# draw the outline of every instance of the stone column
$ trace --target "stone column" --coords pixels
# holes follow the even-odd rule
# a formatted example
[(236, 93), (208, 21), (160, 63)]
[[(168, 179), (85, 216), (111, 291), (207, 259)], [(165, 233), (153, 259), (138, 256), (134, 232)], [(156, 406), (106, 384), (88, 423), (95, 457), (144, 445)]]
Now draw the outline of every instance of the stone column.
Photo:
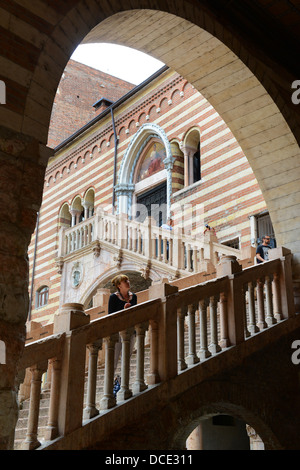
[(200, 360), (204, 360), (209, 357), (211, 356), (211, 354), (208, 349), (207, 328), (207, 314), (208, 300), (206, 299), (202, 299), (199, 303), (199, 307), (200, 329), (200, 347), (199, 354)]
[(85, 314), (82, 304), (74, 303), (68, 303), (63, 305), (59, 312), (54, 319), (54, 334), (65, 332), (66, 336), (64, 343), (64, 349), (62, 355), (62, 370), (60, 384), (58, 420), (58, 431), (59, 435), (65, 435), (77, 429), (82, 426), (83, 404), (86, 356), (86, 330), (79, 332), (75, 330), (88, 324), (90, 320), (90, 316)]
[(61, 378), (61, 360), (54, 358), (49, 361), (49, 368), (51, 365), (52, 371), (51, 388), (49, 410), (49, 416), (48, 420), (47, 429), (44, 436), (46, 440), (51, 440), (55, 439), (58, 435), (58, 425), (59, 397)]
[(146, 329), (145, 325), (141, 324), (135, 326), (136, 334), (136, 378), (135, 382), (133, 386), (133, 392), (138, 393), (148, 388), (144, 381), (144, 349), (145, 333)]
[(87, 397), (87, 401), (86, 406), (84, 410), (83, 417), (86, 419), (90, 419), (98, 415), (100, 411), (96, 407), (96, 394), (97, 372), (98, 354), (99, 350), (102, 346), (101, 340), (97, 343), (88, 345), (89, 355), (88, 381)]
[(121, 368), (121, 387), (119, 391), (117, 396), (118, 402), (126, 400), (132, 396), (132, 392), (129, 388), (130, 364), (130, 341), (132, 336), (134, 332), (132, 328), (128, 330), (120, 331), (120, 335), (122, 344)]
[(8, 450), (13, 449), (14, 431), (18, 415), (17, 393), (15, 386), (15, 381), (18, 371), (18, 363), (25, 344), (25, 327), (28, 311), (29, 300), (28, 296), (29, 278), (29, 271), (27, 250), (36, 225), (37, 213), (41, 205), (45, 171), (48, 160), (53, 151), (48, 149), (33, 138), (1, 127), (0, 132), (0, 218), (1, 222), (0, 239), (0, 338), (5, 354), (5, 360), (0, 361), (0, 450)]
[(187, 312), (187, 308), (182, 307), (178, 309), (177, 314), (177, 337), (178, 365), (178, 369), (179, 371), (184, 370), (188, 367), (185, 361), (184, 352), (184, 332), (185, 334), (184, 329), (185, 317)]
[(164, 381), (173, 378), (177, 375), (177, 301), (176, 294), (178, 291), (178, 287), (165, 283), (150, 285), (149, 292), (149, 300), (157, 298), (161, 299), (161, 313), (158, 318), (158, 375), (161, 381)]
[(199, 359), (196, 352), (196, 342), (195, 313), (197, 306), (193, 304), (189, 304), (191, 305), (188, 305), (188, 328), (189, 346), (189, 350), (188, 355), (186, 359), (186, 362), (189, 366), (195, 364), (199, 362)]
[(34, 366), (30, 368), (32, 375), (29, 411), (27, 432), (25, 441), (22, 444), (22, 450), (33, 450), (40, 446), (37, 436), (38, 429), (39, 409), (40, 403), (41, 385), (41, 381), (43, 373), (47, 370), (48, 362), (47, 364), (47, 360), (44, 364), (39, 364)]
[(158, 371), (158, 324), (156, 321), (149, 319), (149, 327), (150, 349), (150, 369), (148, 377), (147, 375), (147, 380), (148, 384), (155, 384), (160, 382), (160, 379)]
[(105, 346), (105, 367), (104, 388), (104, 392), (103, 396), (101, 400), (101, 409), (107, 409), (111, 408), (116, 405), (116, 399), (113, 394), (114, 367), (115, 344), (118, 340), (118, 333), (109, 337), (103, 339)]

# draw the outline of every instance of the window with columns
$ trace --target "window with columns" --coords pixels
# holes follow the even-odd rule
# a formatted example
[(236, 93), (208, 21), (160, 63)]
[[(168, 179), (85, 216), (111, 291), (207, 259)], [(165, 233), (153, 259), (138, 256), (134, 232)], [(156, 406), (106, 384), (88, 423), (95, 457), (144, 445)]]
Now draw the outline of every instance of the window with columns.
[(86, 220), (94, 215), (94, 189), (90, 188), (85, 194), (83, 198), (78, 195), (73, 198), (71, 205), (69, 205), (66, 201), (62, 206), (59, 213), (58, 223), (59, 227), (66, 227), (64, 228), (72, 227)]
[(181, 150), (184, 155), (184, 186), (186, 187), (197, 182), (201, 180), (201, 159), (200, 136), (200, 132), (198, 128), (195, 128), (188, 131), (181, 145)]
[(47, 286), (42, 286), (41, 288), (37, 290), (36, 295), (36, 308), (40, 308), (48, 304), (49, 292), (49, 287)]

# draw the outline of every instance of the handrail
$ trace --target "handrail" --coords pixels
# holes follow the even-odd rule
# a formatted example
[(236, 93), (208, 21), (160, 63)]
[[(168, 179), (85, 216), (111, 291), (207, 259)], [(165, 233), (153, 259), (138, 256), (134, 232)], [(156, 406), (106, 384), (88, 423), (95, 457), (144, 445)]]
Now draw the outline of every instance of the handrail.
[[(222, 261), (222, 276), (179, 291), (176, 287), (165, 284), (152, 285), (149, 290), (149, 301), (91, 322), (80, 304), (66, 304), (56, 319), (53, 336), (26, 345), (20, 368), (30, 368), (33, 377), (30, 406), (31, 411), (26, 439), (22, 448), (31, 449), (39, 447), (38, 432), (38, 415), (41, 379), (50, 359), (52, 380), (49, 419), (46, 437), (49, 441), (68, 434), (82, 426), (83, 419), (88, 420), (98, 415), (101, 409), (107, 410), (154, 385), (175, 377), (179, 372), (241, 343), (249, 337), (293, 316), (294, 310), (289, 295), (292, 284), (291, 267), (291, 255), (285, 249), (285, 255), (265, 263), (242, 270), (235, 259), (229, 256)], [(113, 392), (115, 347), (119, 342), (122, 348), (122, 384), (116, 400)], [(96, 397), (96, 382), (98, 355), (102, 348), (105, 355), (104, 393), (98, 405)], [(130, 360), (130, 341), (135, 330), (137, 364), (134, 384), (129, 382)], [(150, 354), (150, 373), (145, 378), (144, 348), (146, 332), (149, 338)], [(88, 371), (88, 390), (84, 407), (84, 384), (86, 371)], [(196, 349), (196, 334), (200, 336), (200, 347)]]

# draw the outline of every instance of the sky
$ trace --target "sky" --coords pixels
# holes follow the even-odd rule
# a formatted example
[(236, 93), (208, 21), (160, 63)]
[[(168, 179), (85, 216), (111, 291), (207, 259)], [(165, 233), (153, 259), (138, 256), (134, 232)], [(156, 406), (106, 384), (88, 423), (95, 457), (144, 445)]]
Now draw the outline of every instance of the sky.
[(163, 63), (152, 57), (139, 51), (123, 46), (112, 44), (98, 43), (100, 44), (89, 44), (79, 45), (72, 55), (71, 59), (107, 73), (136, 85), (142, 82), (164, 65)]

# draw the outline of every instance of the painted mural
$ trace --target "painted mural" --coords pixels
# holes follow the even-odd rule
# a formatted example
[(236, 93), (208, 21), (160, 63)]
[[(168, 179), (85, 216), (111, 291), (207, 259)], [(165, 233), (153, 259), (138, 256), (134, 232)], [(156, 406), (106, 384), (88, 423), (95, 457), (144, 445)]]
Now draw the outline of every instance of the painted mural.
[(164, 169), (163, 161), (166, 157), (166, 153), (164, 145), (158, 142), (154, 142), (150, 147), (144, 157), (141, 164), (138, 175), (137, 181), (140, 181)]

